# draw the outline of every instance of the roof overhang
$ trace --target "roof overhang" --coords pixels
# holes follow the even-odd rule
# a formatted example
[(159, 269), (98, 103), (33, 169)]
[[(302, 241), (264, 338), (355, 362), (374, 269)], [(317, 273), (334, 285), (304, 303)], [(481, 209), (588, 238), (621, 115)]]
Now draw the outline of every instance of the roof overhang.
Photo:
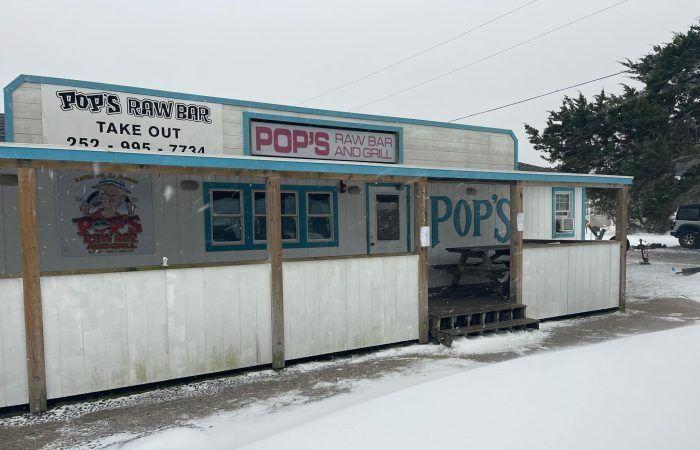
[(274, 172), (315, 173), (333, 174), (341, 177), (345, 175), (360, 175), (364, 176), (488, 181), (503, 182), (518, 181), (538, 183), (591, 184), (610, 185), (631, 185), (634, 177), (587, 174), (577, 174), (550, 172), (531, 172), (463, 169), (421, 166), (312, 160), (301, 160), (286, 158), (243, 156), (202, 156), (121, 151), (24, 144), (0, 143), (0, 161), (35, 161), (98, 164), (110, 164), (135, 166), (192, 168), (198, 171), (210, 169), (215, 170)]

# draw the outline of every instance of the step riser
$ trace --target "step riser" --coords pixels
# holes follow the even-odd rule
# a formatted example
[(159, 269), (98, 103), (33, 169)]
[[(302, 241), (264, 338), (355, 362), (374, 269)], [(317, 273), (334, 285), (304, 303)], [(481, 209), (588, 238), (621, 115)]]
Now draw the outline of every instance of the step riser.
[[(460, 335), (468, 338), (478, 336), (494, 334), (505, 332), (511, 332), (532, 330), (539, 329), (539, 323), (533, 323), (524, 325), (510, 326), (505, 325), (502, 327), (480, 331), (470, 332)], [(433, 339), (439, 343), (448, 347), (451, 347), (455, 336), (445, 334), (438, 332), (433, 335)]]
[(509, 307), (502, 307), (492, 308), (449, 316), (430, 316), (430, 334), (434, 340), (447, 346), (451, 346), (454, 337), (463, 336), (468, 337), (500, 332), (539, 329), (539, 321), (526, 318), (526, 305), (513, 305)]
[(430, 324), (431, 331), (437, 331), (478, 325), (482, 325), (521, 319), (526, 318), (524, 305), (508, 309), (491, 310), (462, 315), (458, 315), (447, 317), (431, 317)]

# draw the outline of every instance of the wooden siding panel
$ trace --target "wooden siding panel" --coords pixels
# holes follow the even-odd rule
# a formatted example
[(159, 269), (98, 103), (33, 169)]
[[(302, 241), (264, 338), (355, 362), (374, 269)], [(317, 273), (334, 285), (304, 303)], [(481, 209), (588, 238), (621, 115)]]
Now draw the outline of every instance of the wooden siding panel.
[[(48, 397), (53, 398), (117, 388), (236, 368), (265, 364), (271, 361), (269, 298), (269, 267), (263, 263), (258, 265), (87, 275), (43, 277), (42, 282), (46, 349)], [(203, 289), (204, 283), (212, 289)]]
[(26, 348), (24, 322), (23, 291), (21, 279), (1, 279), (0, 284), (0, 290), (3, 294), (0, 303), (0, 408), (28, 403)]
[(287, 359), (292, 359), (397, 342), (418, 339), (418, 298), (416, 277), (417, 271), (417, 255), (316, 261), (285, 262), (283, 266), (285, 281), (285, 351)]
[(615, 307), (617, 303), (617, 290), (611, 285), (618, 284), (618, 276), (613, 259), (620, 254), (615, 255), (615, 244), (570, 244), (558, 246), (536, 247), (525, 247), (524, 254), (523, 303), (528, 306), (527, 316), (540, 319), (600, 310)]

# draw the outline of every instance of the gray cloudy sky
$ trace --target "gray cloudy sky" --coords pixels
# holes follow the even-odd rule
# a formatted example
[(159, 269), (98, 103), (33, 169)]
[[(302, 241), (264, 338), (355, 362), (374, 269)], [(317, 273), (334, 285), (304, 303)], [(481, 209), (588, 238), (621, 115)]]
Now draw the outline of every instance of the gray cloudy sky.
[[(291, 1), (16, 1), (0, 0), (0, 39), (4, 44), (0, 61), (0, 84), (6, 84), (21, 73), (78, 79), (292, 105), (448, 38), (528, 2), (524, 0), (415, 1), (411, 0)], [(667, 42), (675, 31), (683, 31), (700, 17), (699, 0), (632, 0), (610, 10), (441, 79), (356, 111), (360, 112), (444, 121), (621, 70), (617, 61), (650, 52), (652, 44)], [(304, 105), (311, 107), (348, 110), (476, 60), (615, 3), (620, 0), (555, 1), (539, 0), (526, 8), (400, 66)], [(520, 161), (536, 163), (540, 160), (527, 141), (522, 123), (543, 126), (547, 111), (558, 107), (563, 93), (460, 122), (513, 129), (520, 140)], [(587, 96), (600, 90), (618, 91), (622, 76), (578, 88)]]

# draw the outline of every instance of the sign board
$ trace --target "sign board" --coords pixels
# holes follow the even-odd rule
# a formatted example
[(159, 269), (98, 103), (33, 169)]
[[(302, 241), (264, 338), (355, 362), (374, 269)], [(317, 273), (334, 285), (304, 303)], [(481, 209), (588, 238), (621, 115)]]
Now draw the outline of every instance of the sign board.
[(221, 154), (223, 149), (222, 105), (124, 93), (115, 91), (98, 90), (41, 84), (43, 127), (43, 143), (48, 144), (79, 147), (95, 147), (118, 150), (135, 150), (153, 153), (175, 153), (189, 155)]
[(81, 256), (101, 254), (142, 254), (153, 253), (155, 245), (153, 217), (151, 175), (137, 173), (121, 174), (66, 171), (59, 173), (57, 201), (60, 230), (60, 238), (61, 256)]
[(356, 129), (326, 127), (309, 125), (250, 120), (250, 154), (254, 156), (266, 156), (363, 162), (388, 163), (397, 163), (398, 147), (398, 137), (396, 133), (383, 131), (368, 131)]

